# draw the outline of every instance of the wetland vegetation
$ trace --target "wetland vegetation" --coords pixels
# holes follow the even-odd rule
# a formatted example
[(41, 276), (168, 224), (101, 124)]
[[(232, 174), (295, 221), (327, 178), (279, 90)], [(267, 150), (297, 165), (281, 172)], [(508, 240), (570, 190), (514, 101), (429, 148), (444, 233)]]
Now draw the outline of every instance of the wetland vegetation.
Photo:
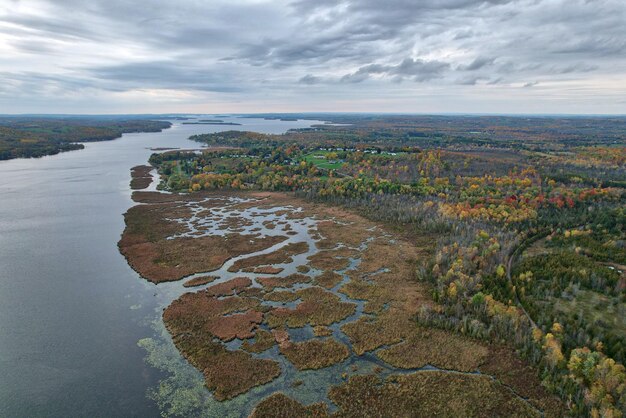
[(530, 118), (386, 116), (330, 116), (332, 124), (272, 135), (230, 131), (193, 137), (211, 147), (200, 152), (174, 150), (152, 155), (150, 162), (160, 175), (159, 189), (172, 193), (137, 191), (132, 195), (138, 204), (125, 214), (126, 228), (119, 244), (130, 265), (149, 281), (171, 287), (176, 297), (163, 313), (163, 321), (180, 353), (203, 374), (205, 384), (225, 412), (232, 401), (240, 414), (258, 416), (419, 416), (448, 415), (481, 416), (621, 416), (626, 412), (625, 329), (622, 316), (626, 297), (624, 215), (626, 160), (626, 121), (622, 118)]

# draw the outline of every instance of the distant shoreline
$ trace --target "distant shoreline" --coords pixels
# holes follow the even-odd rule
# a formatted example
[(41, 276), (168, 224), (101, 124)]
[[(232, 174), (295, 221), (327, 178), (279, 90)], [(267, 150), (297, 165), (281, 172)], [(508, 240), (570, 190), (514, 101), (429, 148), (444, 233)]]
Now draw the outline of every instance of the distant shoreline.
[(101, 119), (35, 118), (24, 117), (18, 118), (0, 118), (0, 160), (9, 160), (21, 158), (35, 158), (83, 149), (86, 142), (97, 142), (114, 140), (122, 137), (124, 133), (159, 132), (172, 126), (172, 122), (146, 119)]
[(214, 121), (206, 122), (200, 121), (198, 122), (182, 122), (183, 125), (224, 125), (241, 126), (241, 124), (240, 123), (228, 122), (220, 122)]

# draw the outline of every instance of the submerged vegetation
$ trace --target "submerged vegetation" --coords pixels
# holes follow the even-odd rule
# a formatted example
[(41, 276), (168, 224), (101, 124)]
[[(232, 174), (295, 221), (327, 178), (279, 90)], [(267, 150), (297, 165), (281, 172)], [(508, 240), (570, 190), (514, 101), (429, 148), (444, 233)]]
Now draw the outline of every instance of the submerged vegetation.
[[(145, 278), (157, 282), (220, 269), (252, 280), (229, 288), (231, 276), (194, 295), (214, 299), (201, 309), (233, 299), (245, 305), (222, 313), (218, 328), (193, 316), (164, 315), (166, 323), (178, 323), (186, 341), (182, 344), (171, 327), (177, 345), (193, 365), (206, 372), (207, 386), (223, 399), (278, 376), (269, 364), (254, 363), (284, 356), (298, 370), (325, 368), (360, 358), (386, 366), (390, 374), (352, 373), (329, 389), (328, 398), (337, 409), (322, 402), (305, 404), (277, 392), (255, 407), (254, 416), (338, 415), (343, 416), (419, 413), (428, 416), (444, 413), (454, 415), (559, 415), (619, 417), (626, 413), (626, 322), (626, 239), (625, 235), (626, 123), (622, 118), (492, 118), (337, 116), (328, 119), (350, 125), (323, 125), (276, 135), (229, 131), (193, 137), (213, 147), (201, 152), (172, 151), (153, 155), (150, 160), (162, 177), (159, 188), (181, 193), (158, 198), (148, 194), (136, 194), (136, 200), (148, 203), (130, 210), (126, 216), (127, 228), (120, 245), (130, 262)], [(216, 220), (221, 216), (212, 212), (224, 202), (209, 200), (209, 196), (244, 196), (258, 201), (238, 204), (248, 215), (223, 217), (224, 229), (190, 229), (186, 219)], [(216, 388), (215, 356), (230, 356), (221, 350), (247, 358), (251, 370), (237, 376), (242, 387)], [(317, 219), (308, 231), (315, 245), (301, 241), (295, 219)], [(249, 221), (269, 206), (278, 208), (278, 216), (256, 227)], [(226, 349), (220, 341), (243, 339), (240, 350)], [(215, 286), (228, 286), (226, 293), (212, 292)], [(185, 202), (197, 201), (195, 210)], [(199, 337), (207, 333), (217, 340)]]

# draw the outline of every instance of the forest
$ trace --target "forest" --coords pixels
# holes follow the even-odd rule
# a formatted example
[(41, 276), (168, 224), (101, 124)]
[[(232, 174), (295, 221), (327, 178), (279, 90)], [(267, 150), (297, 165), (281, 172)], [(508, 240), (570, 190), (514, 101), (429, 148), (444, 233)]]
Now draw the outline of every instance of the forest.
[(107, 141), (121, 137), (123, 133), (140, 132), (157, 132), (170, 127), (172, 123), (135, 117), (34, 117), (20, 116), (0, 116), (0, 160), (19, 158), (41, 157), (84, 148), (81, 142)]
[[(410, 239), (426, 233), (439, 236), (433, 256), (414, 266), (418, 279), (429, 286), (435, 308), (424, 307), (414, 319), (416, 325), (445, 329), (480, 340), (511, 343), (521, 356), (535, 366), (544, 386), (563, 400), (572, 416), (622, 417), (626, 412), (626, 212), (626, 118), (563, 118), (328, 115), (326, 124), (275, 135), (230, 131), (191, 137), (208, 146), (203, 152), (173, 151), (152, 155), (150, 161), (161, 173), (161, 189), (190, 193), (205, 190), (255, 190), (291, 192), (312, 201), (341, 206), (401, 231)], [(286, 115), (265, 115), (270, 118), (282, 118)]]

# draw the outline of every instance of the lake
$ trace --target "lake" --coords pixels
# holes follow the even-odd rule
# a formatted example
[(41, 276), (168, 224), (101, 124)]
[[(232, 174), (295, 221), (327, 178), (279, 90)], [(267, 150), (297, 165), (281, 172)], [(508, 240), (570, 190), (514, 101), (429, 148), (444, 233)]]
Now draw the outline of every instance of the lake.
[[(124, 227), (122, 214), (133, 205), (129, 184), (131, 167), (145, 163), (152, 152), (149, 148), (165, 147), (198, 148), (200, 144), (187, 140), (190, 135), (235, 129), (269, 133), (281, 133), (293, 128), (309, 127), (319, 121), (283, 121), (219, 116), (226, 122), (235, 122), (243, 125), (192, 125), (174, 121), (173, 127), (162, 132), (126, 134), (118, 140), (85, 144), (85, 149), (37, 159), (22, 159), (0, 162), (0, 417), (93, 417), (158, 416), (159, 411), (154, 402), (146, 397), (146, 391), (157, 384), (164, 374), (145, 363), (146, 351), (138, 346), (138, 340), (153, 336), (155, 312), (160, 307), (157, 287), (142, 279), (129, 267), (116, 246)], [(208, 114), (197, 119), (214, 118)]]

